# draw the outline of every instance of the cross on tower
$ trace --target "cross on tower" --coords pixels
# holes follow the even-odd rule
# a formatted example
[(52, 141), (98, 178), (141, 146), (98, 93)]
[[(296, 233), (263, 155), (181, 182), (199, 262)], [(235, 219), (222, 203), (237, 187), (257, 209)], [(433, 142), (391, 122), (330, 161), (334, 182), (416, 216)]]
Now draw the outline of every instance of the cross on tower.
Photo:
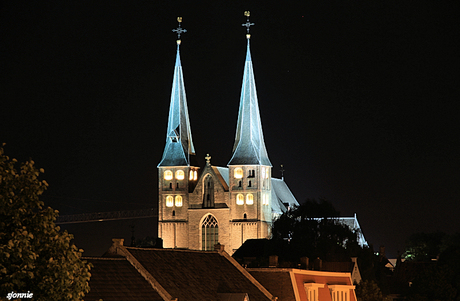
[(249, 34), (250, 26), (255, 25), (254, 23), (250, 23), (249, 19), (250, 13), (250, 11), (245, 11), (244, 14), (247, 18), (247, 22), (241, 25), (244, 26), (247, 28), (247, 36), (249, 39)]
[(172, 31), (177, 33), (178, 35), (178, 40), (180, 40), (180, 36), (182, 32), (183, 33), (187, 32), (187, 30), (182, 28), (181, 29), (182, 17), (177, 17), (178, 24), (178, 28), (177, 29), (173, 29)]
[(210, 164), (211, 157), (208, 153), (206, 157), (205, 157), (207, 165), (211, 165)]

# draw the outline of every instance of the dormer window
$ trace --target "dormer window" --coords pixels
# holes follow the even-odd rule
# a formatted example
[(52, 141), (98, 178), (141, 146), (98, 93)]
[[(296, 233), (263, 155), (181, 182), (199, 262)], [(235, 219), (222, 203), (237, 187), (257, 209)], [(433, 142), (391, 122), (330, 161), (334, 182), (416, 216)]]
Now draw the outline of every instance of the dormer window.
[[(307, 298), (308, 301), (317, 301), (319, 300), (318, 293), (318, 289), (320, 288), (324, 288), (324, 284), (318, 283), (304, 283), (304, 288), (306, 292)], [(331, 299), (335, 301), (339, 301), (338, 299)], [(341, 299), (339, 300), (342, 301)]]
[(253, 205), (254, 203), (254, 199), (253, 194), (247, 194), (246, 197), (246, 204), (249, 205)]
[(328, 287), (330, 291), (332, 300), (335, 301), (350, 301), (350, 297), (351, 291), (355, 289), (355, 286), (351, 285), (328, 285)]
[(238, 194), (236, 197), (236, 204), (239, 205), (244, 205), (244, 198), (243, 194)]
[(243, 169), (241, 168), (236, 168), (234, 171), (234, 178), (239, 179), (243, 178)]
[(164, 179), (167, 180), (172, 180), (173, 178), (173, 174), (171, 170), (166, 170), (164, 173)]
[(177, 170), (175, 175), (177, 180), (183, 180), (185, 177), (184, 171), (182, 170)]

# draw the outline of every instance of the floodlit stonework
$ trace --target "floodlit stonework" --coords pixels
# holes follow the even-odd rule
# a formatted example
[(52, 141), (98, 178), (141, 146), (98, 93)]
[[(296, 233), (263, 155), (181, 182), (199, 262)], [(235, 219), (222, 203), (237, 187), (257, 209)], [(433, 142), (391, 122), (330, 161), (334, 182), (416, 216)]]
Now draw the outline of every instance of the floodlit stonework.
[[(218, 242), (227, 246), (230, 255), (248, 239), (268, 238), (274, 218), (298, 203), (282, 179), (271, 179), (271, 165), (264, 141), (250, 51), (250, 36), (247, 34), (247, 53), (245, 62), (237, 127), (232, 155), (227, 167), (211, 166), (211, 157), (206, 155), (206, 166), (202, 169), (194, 163), (195, 150), (193, 145), (179, 50), (180, 41), (178, 41), (165, 148), (162, 158), (158, 166), (159, 186), (159, 235), (163, 240), (164, 248), (185, 248), (199, 250), (213, 250), (213, 245)], [(272, 185), (272, 180), (277, 180), (277, 185)]]

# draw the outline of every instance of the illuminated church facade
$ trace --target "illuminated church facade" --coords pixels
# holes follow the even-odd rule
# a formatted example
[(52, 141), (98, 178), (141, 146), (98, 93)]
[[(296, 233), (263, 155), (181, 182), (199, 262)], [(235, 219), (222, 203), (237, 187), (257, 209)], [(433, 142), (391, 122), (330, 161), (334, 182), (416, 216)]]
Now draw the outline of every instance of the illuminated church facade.
[[(244, 24), (248, 28), (247, 47), (236, 132), (232, 155), (226, 167), (212, 166), (209, 154), (206, 158), (206, 165), (201, 169), (194, 161), (195, 153), (187, 105), (180, 55), (180, 40), (178, 40), (165, 147), (161, 161), (158, 165), (159, 205), (159, 213), (158, 236), (163, 239), (163, 247), (168, 248), (183, 248), (199, 250), (213, 250), (216, 243), (225, 244), (227, 252), (231, 254), (243, 244), (246, 239), (268, 238), (274, 218), (298, 203), (283, 179), (272, 178), (272, 166), (265, 146), (259, 109), (250, 48), (249, 26), (253, 24), (248, 22)], [(179, 23), (178, 34), (184, 32)]]

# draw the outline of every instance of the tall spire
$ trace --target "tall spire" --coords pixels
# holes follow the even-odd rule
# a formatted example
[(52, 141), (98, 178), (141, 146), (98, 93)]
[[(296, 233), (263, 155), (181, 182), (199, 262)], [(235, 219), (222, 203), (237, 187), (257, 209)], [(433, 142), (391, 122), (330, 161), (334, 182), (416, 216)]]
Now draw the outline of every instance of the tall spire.
[(250, 37), (249, 30), (250, 26), (255, 24), (249, 22), (249, 12), (245, 12), (248, 21), (242, 25), (247, 27), (247, 51), (243, 79), (240, 101), (238, 120), (236, 133), (232, 157), (228, 165), (264, 165), (271, 166), (266, 149), (264, 141), (260, 116), (252, 62), (250, 51)]
[(177, 19), (179, 23), (178, 28), (172, 30), (178, 34), (177, 45), (176, 60), (175, 64), (169, 114), (165, 148), (162, 159), (158, 166), (190, 166), (190, 156), (195, 154), (194, 146), (193, 146), (190, 123), (188, 113), (185, 89), (179, 49), (181, 43), (180, 36), (181, 34), (187, 31), (181, 27), (182, 18), (178, 17)]

